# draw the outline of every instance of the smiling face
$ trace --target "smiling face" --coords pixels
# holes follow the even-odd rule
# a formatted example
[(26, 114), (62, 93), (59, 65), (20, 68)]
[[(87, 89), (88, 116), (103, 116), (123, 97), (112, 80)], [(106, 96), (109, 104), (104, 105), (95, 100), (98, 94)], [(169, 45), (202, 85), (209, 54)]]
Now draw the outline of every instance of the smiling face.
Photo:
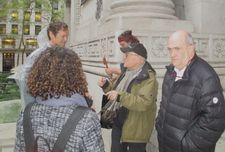
[(50, 44), (54, 46), (54, 45), (58, 45), (59, 46), (64, 47), (68, 39), (69, 32), (68, 30), (64, 30), (62, 29), (58, 31), (55, 35), (51, 32), (49, 33), (50, 39)]
[(187, 33), (182, 31), (178, 31), (180, 32), (175, 32), (175, 33), (171, 35), (168, 41), (168, 46), (167, 46), (169, 51), (170, 59), (171, 57), (171, 62), (176, 68), (180, 70), (187, 66), (194, 55), (195, 51), (194, 50), (194, 46), (190, 44), (187, 43)]

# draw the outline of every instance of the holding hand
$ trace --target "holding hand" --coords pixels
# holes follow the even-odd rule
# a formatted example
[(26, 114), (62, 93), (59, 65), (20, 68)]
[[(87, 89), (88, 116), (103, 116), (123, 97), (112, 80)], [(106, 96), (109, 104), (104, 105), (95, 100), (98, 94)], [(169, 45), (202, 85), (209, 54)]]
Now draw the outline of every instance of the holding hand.
[(113, 67), (109, 67), (111, 68), (105, 68), (105, 71), (107, 75), (110, 75), (115, 74), (120, 75), (121, 74), (121, 70), (119, 68)]
[(114, 90), (110, 91), (105, 94), (108, 98), (110, 101), (115, 101), (116, 100), (118, 96), (118, 92)]

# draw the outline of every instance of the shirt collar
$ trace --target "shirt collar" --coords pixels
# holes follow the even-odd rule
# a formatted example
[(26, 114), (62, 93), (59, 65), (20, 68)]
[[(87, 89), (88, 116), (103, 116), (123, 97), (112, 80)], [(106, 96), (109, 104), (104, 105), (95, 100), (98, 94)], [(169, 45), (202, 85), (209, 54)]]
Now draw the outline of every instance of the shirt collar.
[(182, 79), (184, 72), (185, 71), (187, 67), (184, 67), (184, 68), (180, 70), (175, 67), (174, 70), (176, 73), (176, 77), (175, 81), (180, 80), (178, 79)]

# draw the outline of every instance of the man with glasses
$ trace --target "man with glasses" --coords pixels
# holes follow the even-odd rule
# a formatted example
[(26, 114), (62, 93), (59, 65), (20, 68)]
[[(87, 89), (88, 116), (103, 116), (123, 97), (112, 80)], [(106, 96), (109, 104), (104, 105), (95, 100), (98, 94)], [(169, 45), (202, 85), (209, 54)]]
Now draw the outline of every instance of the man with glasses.
[[(125, 31), (118, 36), (118, 42), (121, 48), (125, 48), (132, 44), (136, 44), (140, 42), (139, 41), (136, 36), (133, 35), (131, 30), (127, 30)], [(121, 74), (121, 69), (119, 69), (124, 67), (123, 66), (123, 64), (120, 64), (120, 67), (121, 68), (113, 67), (111, 67), (105, 68), (105, 72), (111, 77), (114, 78), (112, 77), (116, 77)]]
[(121, 74), (115, 83), (111, 84), (103, 77), (99, 79), (98, 83), (105, 93), (109, 100), (109, 102), (120, 102), (120, 108), (114, 121), (111, 138), (112, 138), (111, 152), (146, 152), (146, 145), (151, 135), (153, 129), (156, 110), (156, 104), (158, 84), (156, 79), (156, 75), (155, 70), (151, 67), (150, 63), (146, 61), (147, 57), (147, 51), (145, 47), (140, 43), (135, 43), (137, 44), (132, 44), (126, 48), (121, 48), (121, 50), (124, 54), (124, 69), (122, 69)]

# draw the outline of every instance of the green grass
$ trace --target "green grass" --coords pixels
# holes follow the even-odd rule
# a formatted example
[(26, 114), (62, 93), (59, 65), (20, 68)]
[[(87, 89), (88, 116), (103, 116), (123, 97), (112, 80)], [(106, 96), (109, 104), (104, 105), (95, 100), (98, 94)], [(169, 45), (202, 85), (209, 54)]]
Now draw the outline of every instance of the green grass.
[(16, 99), (20, 99), (19, 87), (17, 85), (15, 81), (7, 78), (10, 74), (11, 73), (0, 73), (0, 85), (5, 84), (6, 84), (6, 87), (2, 89), (0, 89), (0, 102), (3, 101), (11, 100)]
[(21, 110), (21, 107), (20, 100), (12, 100), (10, 101), (6, 101), (0, 102), (0, 124), (3, 123), (5, 123), (16, 122), (16, 121)]
[(10, 74), (11, 73), (0, 73), (0, 85), (5, 85), (5, 87), (1, 88), (0, 89), (0, 123), (5, 123), (16, 122), (17, 119), (20, 111), (21, 110), (21, 106), (20, 97), (19, 88), (15, 82), (14, 80), (11, 80), (7, 78)]

